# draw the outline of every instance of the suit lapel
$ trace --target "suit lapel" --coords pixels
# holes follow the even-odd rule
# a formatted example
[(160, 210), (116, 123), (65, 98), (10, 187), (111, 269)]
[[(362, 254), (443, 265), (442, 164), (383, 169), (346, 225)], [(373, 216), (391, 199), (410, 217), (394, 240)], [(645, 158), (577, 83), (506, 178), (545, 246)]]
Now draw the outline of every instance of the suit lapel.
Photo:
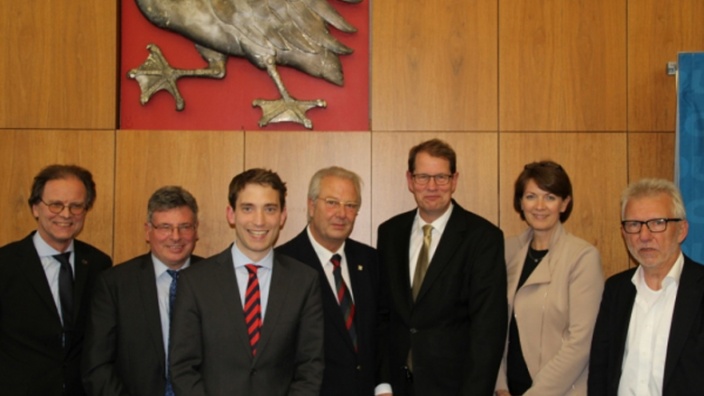
[(144, 311), (144, 317), (147, 322), (147, 326), (149, 333), (149, 338), (154, 345), (156, 350), (159, 354), (161, 361), (165, 361), (165, 356), (163, 336), (163, 330), (161, 326), (160, 314), (158, 306), (158, 297), (153, 263), (150, 254), (144, 256), (140, 263), (140, 269), (137, 280), (142, 303), (142, 308)]
[(636, 296), (636, 289), (631, 280), (633, 272), (629, 272), (631, 274), (623, 279), (625, 283), (624, 287), (617, 288), (619, 291), (609, 303), (614, 305), (613, 312), (615, 313), (610, 317), (615, 321), (611, 330), (614, 332), (615, 343), (612, 351), (613, 355), (609, 357), (616, 363), (612, 367), (616, 372), (612, 373), (616, 379), (615, 383), (616, 389), (618, 386), (618, 380), (620, 376), (628, 334), (632, 311)]
[(35, 233), (32, 233), (22, 241), (21, 248), (20, 259), (17, 261), (23, 264), (19, 264), (25, 267), (23, 273), (27, 278), (29, 283), (45, 304), (47, 309), (54, 313), (57, 324), (61, 325), (60, 315), (50, 289), (45, 272), (40, 259), (32, 241), (32, 237)]
[[(550, 252), (539, 264), (538, 264), (525, 282), (523, 286), (551, 283), (552, 267), (550, 257)], [(523, 266), (521, 266), (521, 271), (523, 270)]]
[(400, 303), (404, 303), (404, 305), (398, 307), (400, 312), (403, 312), (403, 317), (409, 317), (413, 303), (410, 279), (410, 258), (409, 254), (411, 233), (414, 219), (417, 209), (404, 214), (399, 220), (398, 229), (400, 231), (393, 234), (393, 239), (389, 241), (397, 253), (394, 258), (395, 264), (391, 265), (387, 264), (387, 269), (389, 276), (389, 282), (398, 285), (401, 295), (398, 301)]
[[(350, 280), (350, 287), (353, 293), (356, 313), (355, 318), (357, 335), (357, 339), (360, 340), (363, 331), (369, 327), (365, 323), (361, 323), (370, 316), (358, 313), (372, 309), (367, 302), (370, 294), (372, 290), (368, 289), (369, 269), (369, 263), (365, 262), (361, 257), (357, 249), (351, 248), (349, 241), (345, 246), (345, 253)], [(347, 330), (345, 326), (342, 314), (339, 314), (339, 329), (347, 335), (345, 338), (349, 347), (354, 351), (354, 346)]]
[(76, 241), (74, 241), (74, 272), (75, 270), (74, 279), (74, 286), (73, 290), (74, 296), (74, 302), (73, 316), (74, 324), (81, 313), (82, 301), (84, 296), (84, 292), (88, 276), (89, 266), (89, 262), (85, 254), (83, 247)]
[(240, 349), (250, 351), (251, 349), (248, 332), (246, 327), (243, 309), (243, 303), (240, 297), (240, 293), (234, 268), (234, 264), (232, 256), (232, 245), (216, 257), (216, 262), (208, 265), (217, 265), (217, 274), (216, 283), (212, 287), (222, 292), (220, 304), (224, 307), (224, 316), (223, 321), (230, 322), (227, 328), (233, 328), (236, 335), (237, 341), (241, 344)]
[(447, 266), (452, 262), (452, 258), (456, 250), (461, 246), (464, 239), (464, 234), (466, 230), (466, 222), (462, 221), (464, 210), (457, 204), (453, 202), (454, 207), (434, 254), (429, 264), (427, 272), (420, 289), (416, 301), (420, 301), (434, 282)]
[(697, 267), (699, 265), (691, 262), (686, 256), (683, 268), (676, 298), (668, 344), (666, 357), (665, 370), (663, 381), (663, 388), (667, 390), (667, 384), (673, 373), (685, 345), (691, 335), (691, 328), (698, 313), (704, 291), (704, 271)]
[[(313, 268), (318, 272), (321, 285), (322, 297), (324, 306), (329, 307), (328, 311), (334, 314), (340, 312), (339, 306), (335, 292), (331, 287), (321, 262), (305, 230), (296, 238), (296, 243), (300, 257), (300, 261)], [(351, 339), (347, 330), (341, 313), (332, 317), (330, 322), (343, 337), (350, 349), (354, 349)], [(348, 268), (350, 265), (351, 259), (347, 250), (345, 252)], [(351, 287), (354, 293), (354, 282), (351, 278)], [(352, 270), (350, 269), (350, 278), (352, 275)]]
[[(290, 268), (282, 263), (274, 254), (272, 274), (264, 322), (260, 331), (261, 335), (258, 348), (258, 352), (254, 360), (255, 362), (265, 351), (268, 343), (278, 326), (278, 321), (281, 313), (285, 308), (289, 288), (292, 282), (290, 282), (291, 277)], [(247, 345), (249, 346), (248, 336), (245, 328), (245, 335), (247, 338)]]

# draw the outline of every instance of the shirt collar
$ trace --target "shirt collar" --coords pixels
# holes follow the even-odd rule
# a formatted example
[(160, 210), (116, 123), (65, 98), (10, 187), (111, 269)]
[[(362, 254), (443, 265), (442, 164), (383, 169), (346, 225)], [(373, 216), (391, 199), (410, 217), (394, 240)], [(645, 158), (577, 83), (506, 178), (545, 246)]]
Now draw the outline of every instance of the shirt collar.
[[(167, 270), (172, 269), (166, 265), (162, 262), (152, 253), (151, 258), (153, 263), (155, 274), (157, 278), (164, 274)], [(186, 269), (190, 266), (190, 255), (184, 264), (178, 271)]]
[(454, 208), (454, 205), (451, 201), (449, 208), (439, 217), (434, 221), (430, 223), (426, 223), (420, 216), (419, 210), (416, 210), (416, 214), (414, 220), (413, 226), (413, 230), (419, 230), (422, 234), (422, 227), (427, 224), (432, 225), (433, 229), (441, 234), (442, 234), (448, 222), (452, 212)]
[(37, 230), (34, 234), (32, 239), (37, 252), (40, 257), (47, 257), (62, 253), (70, 252), (74, 252), (74, 240), (72, 239), (66, 251), (64, 252), (60, 252), (55, 249), (48, 244), (41, 236)]
[(315, 252), (323, 266), (328, 263), (334, 254), (340, 254), (343, 258), (345, 257), (344, 252), (345, 244), (344, 240), (340, 248), (335, 252), (330, 251), (315, 240), (310, 230), (310, 224), (306, 228), (307, 235), (313, 247)]
[(234, 263), (235, 268), (242, 267), (248, 264), (255, 264), (262, 267), (272, 270), (273, 268), (273, 258), (274, 256), (273, 249), (270, 248), (266, 256), (259, 261), (258, 262), (254, 262), (243, 253), (239, 249), (236, 241), (234, 241), (232, 249), (232, 255)]
[[(665, 277), (662, 282), (662, 289), (666, 289), (669, 285), (673, 284), (677, 286), (679, 284), (684, 263), (684, 257), (682, 252), (680, 252), (679, 255), (674, 264), (668, 273)], [(632, 283), (635, 285), (637, 290), (643, 287), (646, 287), (644, 279), (643, 268), (639, 265), (636, 270), (636, 271), (631, 279)]]

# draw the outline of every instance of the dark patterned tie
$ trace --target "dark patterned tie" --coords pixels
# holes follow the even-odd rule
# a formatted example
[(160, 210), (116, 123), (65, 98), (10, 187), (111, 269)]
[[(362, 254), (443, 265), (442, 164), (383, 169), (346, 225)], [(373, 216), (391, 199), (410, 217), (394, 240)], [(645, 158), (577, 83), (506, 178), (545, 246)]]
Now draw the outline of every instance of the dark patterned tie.
[[(169, 323), (173, 315), (173, 308), (176, 295), (179, 272), (175, 270), (167, 269), (167, 273), (172, 277), (169, 290)], [(174, 396), (175, 394), (173, 388), (169, 371), (167, 365), (166, 372), (166, 379), (165, 396)], [(166, 353), (168, 357), (168, 346)]]
[[(74, 282), (72, 269), (69, 261), (71, 252), (65, 252), (67, 253), (58, 254), (53, 256), (61, 265), (58, 278), (59, 288), (59, 295), (64, 332), (69, 333), (72, 328), (73, 296), (73, 286)], [(65, 345), (69, 346), (68, 339), (65, 339)]]
[(247, 287), (245, 297), (244, 314), (252, 352), (252, 356), (256, 356), (258, 343), (260, 339), (260, 331), (262, 323), (261, 308), (261, 300), (260, 291), (257, 273), (259, 266), (252, 264), (245, 265), (245, 266), (249, 274)]
[(348, 288), (342, 277), (341, 270), (341, 255), (336, 254), (332, 257), (331, 262), (334, 267), (333, 273), (336, 287), (336, 292), (345, 325), (351, 338), (355, 351), (357, 350), (357, 340), (356, 329), (354, 321), (355, 315), (355, 306)]

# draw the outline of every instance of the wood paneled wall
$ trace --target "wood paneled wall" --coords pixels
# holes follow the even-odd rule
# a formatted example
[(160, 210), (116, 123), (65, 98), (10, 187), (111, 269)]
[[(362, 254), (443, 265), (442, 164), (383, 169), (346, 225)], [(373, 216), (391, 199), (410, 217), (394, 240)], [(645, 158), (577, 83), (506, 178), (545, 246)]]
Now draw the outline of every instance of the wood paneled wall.
[(620, 192), (630, 180), (648, 176), (672, 178), (676, 105), (675, 78), (665, 75), (666, 62), (676, 60), (678, 51), (704, 51), (704, 3), (699, 0), (599, 0), (572, 2), (557, 0), (494, 0), (426, 2), (366, 1), (372, 9), (371, 130), (340, 133), (320, 131), (284, 132), (248, 131), (120, 131), (118, 125), (118, 2), (40, 1), (8, 3), (0, 12), (0, 91), (5, 95), (0, 104), (0, 211), (7, 220), (0, 223), (0, 245), (23, 237), (36, 226), (26, 202), (33, 175), (45, 165), (57, 162), (82, 164), (93, 172), (98, 186), (98, 199), (81, 238), (112, 254), (118, 263), (146, 251), (143, 229), (148, 196), (157, 188), (168, 183), (182, 185), (196, 196), (200, 205), (200, 239), (196, 253), (207, 256), (226, 248), (235, 235), (225, 221), (227, 187), (233, 175), (252, 166), (276, 169), (288, 184), (288, 220), (280, 238), (282, 243), (301, 231), (306, 222), (305, 203), (308, 180), (316, 169), (335, 164), (357, 171), (364, 179), (363, 205), (352, 237), (374, 245), (378, 223), (415, 205), (404, 181), (408, 148), (423, 140), (437, 136), (450, 142), (458, 153), (460, 181), (455, 197), (461, 205), (488, 218), (512, 235), (525, 227), (512, 207), (513, 182), (525, 163), (550, 158), (560, 162), (570, 174), (574, 187), (575, 210), (565, 227), (600, 248), (607, 276), (630, 266), (618, 229)]

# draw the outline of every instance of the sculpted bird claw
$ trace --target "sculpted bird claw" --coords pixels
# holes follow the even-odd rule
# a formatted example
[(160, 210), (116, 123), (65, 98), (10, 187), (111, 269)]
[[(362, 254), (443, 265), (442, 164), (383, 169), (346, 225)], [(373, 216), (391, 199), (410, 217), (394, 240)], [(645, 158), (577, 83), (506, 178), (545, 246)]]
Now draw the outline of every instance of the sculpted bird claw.
[[(343, 85), (344, 80), (339, 56), (350, 54), (353, 50), (341, 43), (328, 32), (329, 25), (347, 33), (357, 32), (326, 0), (275, 0), (261, 1), (239, 0), (192, 0), (187, 2), (176, 0), (136, 0), (139, 9), (151, 23), (159, 27), (182, 35), (195, 43), (197, 49), (208, 64), (206, 68), (194, 70), (173, 68), (164, 57), (158, 46), (151, 44), (147, 47), (150, 53), (146, 61), (139, 67), (129, 71), (128, 77), (137, 80), (141, 91), (140, 102), (145, 105), (157, 91), (166, 90), (175, 98), (177, 110), (182, 110), (185, 104), (177, 86), (178, 79), (184, 77), (224, 78), (227, 56), (244, 57), (256, 66), (267, 71), (274, 82), (281, 96), (278, 100), (255, 99), (252, 106), (260, 107), (263, 114), (258, 124), (262, 127), (277, 122), (296, 122), (310, 129), (313, 125), (311, 120), (306, 117), (306, 111), (316, 107), (327, 107), (323, 99), (307, 100), (297, 100), (288, 93), (277, 71), (277, 65), (291, 66), (313, 77), (320, 78), (337, 85)], [(357, 3), (362, 0), (341, 0), (350, 3)]]

